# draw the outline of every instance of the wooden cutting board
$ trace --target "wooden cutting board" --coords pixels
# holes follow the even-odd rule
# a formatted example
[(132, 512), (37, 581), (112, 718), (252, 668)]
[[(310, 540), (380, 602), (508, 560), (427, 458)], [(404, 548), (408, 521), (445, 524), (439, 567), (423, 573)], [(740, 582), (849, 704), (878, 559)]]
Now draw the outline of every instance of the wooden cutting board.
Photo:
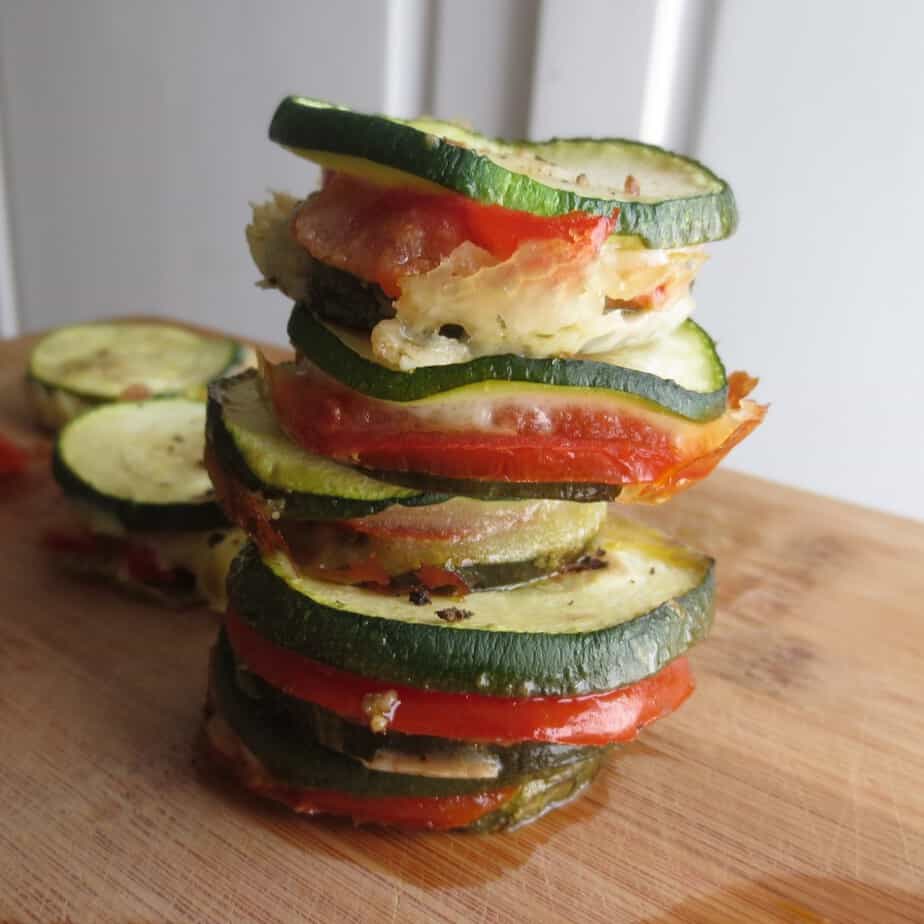
[[(720, 559), (719, 613), (712, 638), (692, 654), (699, 690), (681, 711), (624, 748), (583, 800), (514, 834), (489, 836), (396, 834), (295, 817), (237, 792), (201, 768), (195, 757), (208, 651), (217, 623), (207, 611), (165, 612), (55, 573), (36, 542), (55, 515), (58, 497), (41, 463), (24, 481), (1, 488), (0, 511), (0, 922), (452, 921), (697, 922), (924, 921), (924, 526), (725, 471), (648, 517)], [(0, 342), (0, 431), (30, 444), (37, 439), (22, 405), (20, 383), (31, 339)]]

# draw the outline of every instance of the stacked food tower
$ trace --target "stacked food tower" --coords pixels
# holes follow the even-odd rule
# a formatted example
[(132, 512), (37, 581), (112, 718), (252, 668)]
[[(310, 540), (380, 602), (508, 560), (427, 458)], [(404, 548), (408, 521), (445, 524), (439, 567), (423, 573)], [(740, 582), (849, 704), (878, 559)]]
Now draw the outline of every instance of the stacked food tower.
[(728, 377), (709, 336), (691, 320), (691, 282), (704, 258), (701, 244), (731, 234), (737, 217), (730, 188), (700, 164), (651, 146), (620, 140), (566, 140), (515, 144), (487, 139), (455, 124), (368, 116), (306, 98), (287, 98), (272, 119), (270, 138), (323, 167), (322, 188), (302, 201), (280, 194), (255, 209), (247, 240), (265, 282), (295, 300), (287, 328), (296, 359), (223, 381), (210, 389), (205, 459), (225, 512), (252, 537), (231, 567), (228, 611), (212, 657), (206, 739), (212, 755), (250, 789), (300, 810), (410, 828), (495, 830), (520, 824), (572, 798), (589, 783), (612, 747), (678, 707), (694, 688), (685, 650), (706, 635), (713, 616), (712, 560), (615, 514), (609, 502), (661, 501), (707, 475), (725, 453), (759, 423), (765, 410), (744, 397), (755, 381), (740, 372)]

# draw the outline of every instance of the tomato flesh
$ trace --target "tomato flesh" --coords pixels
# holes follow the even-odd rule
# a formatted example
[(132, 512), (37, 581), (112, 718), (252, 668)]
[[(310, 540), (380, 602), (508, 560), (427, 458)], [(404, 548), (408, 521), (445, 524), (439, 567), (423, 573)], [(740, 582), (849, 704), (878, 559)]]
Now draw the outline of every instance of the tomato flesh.
[(469, 795), (458, 795), (443, 797), (398, 797), (392, 796), (367, 798), (348, 793), (329, 790), (300, 790), (276, 785), (268, 790), (263, 789), (264, 794), (284, 803), (299, 813), (348, 816), (357, 824), (373, 823), (411, 830), (448, 830), (465, 827), (501, 807), (514, 793), (513, 788)]
[(24, 473), (28, 464), (28, 455), (24, 450), (0, 433), (0, 477), (18, 475)]
[(294, 237), (317, 259), (379, 285), (391, 298), (400, 295), (402, 277), (429, 272), (461, 244), (469, 240), (499, 260), (506, 260), (526, 240), (561, 239), (599, 249), (615, 223), (617, 212), (608, 217), (575, 212), (548, 218), (492, 205), (484, 205), (454, 193), (429, 193), (407, 188), (381, 187), (338, 172), (326, 173), (323, 189), (306, 200), (294, 218)]
[(721, 458), (762, 420), (764, 409), (753, 404), (746, 413), (729, 413), (707, 423), (688, 422), (672, 415), (619, 409), (601, 410), (590, 405), (554, 403), (540, 412), (515, 401), (494, 403), (485, 413), (491, 419), (483, 430), (452, 429), (452, 407), (448, 407), (436, 430), (430, 409), (405, 408), (398, 403), (370, 398), (344, 386), (305, 361), (299, 365), (266, 366), (264, 372), (278, 420), (288, 436), (308, 450), (349, 463), (384, 471), (415, 472), (444, 477), (519, 482), (582, 482), (645, 486), (650, 499), (658, 499), (709, 474)]
[(53, 551), (86, 559), (98, 558), (108, 561), (115, 560), (135, 582), (168, 587), (182, 580), (179, 570), (162, 568), (154, 549), (142, 544), (108, 536), (99, 536), (83, 529), (61, 530), (51, 529), (42, 534), (42, 544)]
[(693, 677), (686, 657), (676, 658), (656, 674), (631, 685), (604, 693), (565, 697), (499, 697), (423, 690), (379, 681), (332, 668), (269, 642), (229, 609), (224, 624), (236, 655), (268, 683), (293, 697), (315, 703), (349, 720), (361, 723), (369, 721), (363, 710), (363, 698), (371, 693), (394, 690), (400, 702), (388, 724), (393, 731), (455, 739), (509, 743), (536, 741), (582, 745), (601, 745), (634, 739), (640, 729), (676, 710), (693, 691)]

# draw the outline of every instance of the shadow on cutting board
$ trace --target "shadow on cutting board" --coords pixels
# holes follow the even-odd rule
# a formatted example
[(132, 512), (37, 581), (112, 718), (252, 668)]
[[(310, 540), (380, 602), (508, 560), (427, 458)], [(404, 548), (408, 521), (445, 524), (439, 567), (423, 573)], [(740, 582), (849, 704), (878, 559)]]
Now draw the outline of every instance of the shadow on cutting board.
[(527, 862), (536, 849), (574, 825), (586, 826), (597, 813), (606, 807), (608, 786), (606, 769), (587, 791), (573, 803), (543, 817), (519, 830), (486, 835), (436, 832), (405, 833), (370, 826), (354, 827), (349, 821), (324, 816), (298, 817), (286, 808), (248, 792), (211, 765), (199, 747), (196, 762), (199, 780), (227, 802), (230, 810), (249, 816), (251, 822), (308, 854), (323, 853), (336, 860), (346, 860), (360, 868), (379, 871), (427, 891), (438, 891), (477, 886), (500, 879)]
[(752, 922), (784, 922), (794, 924), (883, 924), (924, 921), (924, 894), (915, 894), (899, 889), (879, 886), (843, 879), (797, 875), (789, 877), (772, 877), (736, 885), (685, 901), (671, 909), (666, 915), (645, 919), (644, 924), (745, 924)]

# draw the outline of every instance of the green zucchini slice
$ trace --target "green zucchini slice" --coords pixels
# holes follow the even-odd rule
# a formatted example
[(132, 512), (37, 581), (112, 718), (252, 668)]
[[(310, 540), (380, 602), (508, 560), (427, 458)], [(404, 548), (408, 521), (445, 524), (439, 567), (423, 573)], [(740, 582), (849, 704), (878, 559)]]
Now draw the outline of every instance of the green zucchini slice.
[(556, 139), (538, 144), (490, 139), (454, 123), (425, 119), (410, 122), (360, 113), (315, 99), (292, 96), (280, 102), (269, 128), (270, 139), (328, 168), (356, 174), (373, 180), (409, 185), (415, 182), (456, 192), (483, 203), (548, 216), (576, 211), (607, 215), (619, 210), (614, 233), (639, 236), (649, 248), (683, 246), (728, 237), (738, 222), (734, 197), (728, 184), (698, 162), (659, 148), (624, 139)]
[(137, 398), (183, 395), (204, 397), (204, 389), (210, 382), (247, 363), (253, 353), (231, 339), (204, 336), (169, 324), (141, 323), (105, 323), (99, 322), (57, 328), (42, 338), (32, 351), (27, 376), (28, 392), (37, 415), (43, 424), (56, 429), (87, 408), (101, 403), (118, 400), (127, 394)]
[(447, 478), (414, 472), (369, 472), (374, 476), (384, 479), (395, 485), (402, 485), (419, 491), (443, 493), (450, 496), (462, 496), (486, 500), (501, 500), (539, 498), (585, 503), (604, 501), (615, 501), (621, 493), (621, 486), (604, 484), (556, 482), (496, 482), (474, 479)]
[(250, 490), (259, 492), (271, 502), (279, 518), (315, 520), (363, 517), (379, 512), (393, 505), (417, 506), (441, 503), (449, 498), (445, 493), (414, 490), (374, 478), (360, 471), (306, 451), (290, 441), (280, 429), (262, 394), (258, 372), (251, 370), (210, 386), (207, 412), (207, 442), (220, 466)]
[(126, 530), (203, 530), (228, 525), (214, 498), (211, 482), (203, 464), (205, 404), (190, 398), (165, 398), (139, 402), (108, 403), (79, 415), (58, 433), (53, 456), (53, 474), (67, 496), (113, 516)]
[(288, 323), (288, 336), (296, 349), (327, 374), (356, 391), (378, 399), (402, 402), (422, 400), (452, 392), (454, 397), (467, 387), (486, 394), (490, 388), (562, 387), (595, 391), (595, 398), (610, 392), (639, 399), (691, 420), (704, 421), (718, 417), (726, 410), (727, 384), (724, 367), (708, 334), (691, 319), (652, 343), (625, 347), (604, 361), (576, 359), (541, 359), (507, 355), (480, 357), (465, 363), (420, 367), (408, 373), (384, 368), (371, 358), (367, 337), (321, 322), (306, 305), (295, 304)]
[(228, 587), (230, 608), (265, 639), (341, 670), (384, 681), (427, 689), (505, 696), (559, 696), (608, 691), (648, 677), (706, 635), (713, 619), (713, 561), (630, 521), (611, 514), (597, 537), (598, 556), (608, 562), (605, 568), (567, 573), (510, 590), (483, 591), (465, 598), (466, 619), (449, 623), (440, 617), (441, 601), (415, 606), (405, 598), (387, 597), (359, 587), (335, 585), (297, 574), (288, 559), (279, 553), (262, 557), (253, 544), (246, 547), (232, 565)]
[(596, 755), (546, 774), (537, 776), (522, 785), (510, 800), (493, 812), (472, 823), (464, 830), (476, 833), (489, 833), (515, 830), (541, 817), (549, 812), (563, 807), (578, 798), (593, 781), (604, 762), (604, 755)]

